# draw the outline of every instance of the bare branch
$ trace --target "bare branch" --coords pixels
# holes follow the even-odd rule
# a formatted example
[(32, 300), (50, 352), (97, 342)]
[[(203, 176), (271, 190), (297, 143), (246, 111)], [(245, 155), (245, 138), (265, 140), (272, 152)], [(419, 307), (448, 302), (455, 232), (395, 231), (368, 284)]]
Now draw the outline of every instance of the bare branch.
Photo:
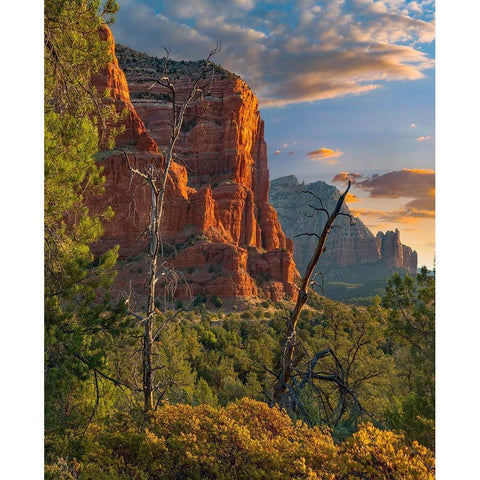
[[(308, 194), (312, 196), (317, 200), (319, 201), (322, 208), (324, 208), (323, 201), (321, 198), (312, 192), (308, 190), (303, 190), (296, 193), (299, 194)], [(327, 214), (328, 216), (328, 211)]]
[(353, 220), (353, 216), (350, 214), (345, 213), (341, 212), (337, 214), (340, 216), (345, 216), (349, 218), (350, 220), (350, 226), (352, 226), (356, 225), (355, 221)]
[(314, 236), (319, 240), (320, 240), (320, 236), (318, 234), (314, 233), (300, 233), (302, 234), (298, 234), (293, 237), (296, 238), (302, 236)]
[(320, 208), (315, 206), (311, 204), (308, 204), (309, 207), (317, 211), (321, 211), (327, 214), (327, 220), (330, 216), (329, 211), (322, 207)]
[[(287, 324), (287, 329), (284, 346), (282, 354), (282, 363), (278, 380), (274, 384), (272, 397), (276, 403), (282, 405), (285, 400), (285, 395), (288, 390), (288, 385), (292, 377), (295, 366), (293, 361), (296, 343), (296, 326), (301, 312), (308, 298), (308, 294), (312, 275), (321, 255), (324, 251), (326, 241), (330, 230), (340, 211), (351, 185), (350, 180), (347, 187), (339, 198), (332, 213), (328, 217), (318, 241), (315, 251), (308, 265), (305, 273), (302, 279), (300, 289), (294, 309), (291, 312)], [(311, 195), (318, 199), (315, 193)], [(312, 193), (308, 191), (303, 191), (310, 194)]]
[(177, 317), (180, 313), (185, 311), (184, 309), (180, 309), (178, 310), (166, 320), (162, 323), (162, 324), (157, 330), (153, 336), (153, 338), (154, 342), (158, 336), (163, 329)]

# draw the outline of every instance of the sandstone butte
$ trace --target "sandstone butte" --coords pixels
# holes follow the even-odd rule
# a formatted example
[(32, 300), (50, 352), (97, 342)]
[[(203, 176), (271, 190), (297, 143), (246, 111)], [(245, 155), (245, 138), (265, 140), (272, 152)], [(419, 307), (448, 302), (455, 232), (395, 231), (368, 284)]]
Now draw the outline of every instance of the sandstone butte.
[[(417, 274), (417, 252), (410, 247), (401, 243), (399, 230), (383, 232), (378, 232), (375, 236), (363, 223), (360, 218), (352, 217), (353, 223), (347, 216), (341, 216), (337, 220), (327, 240), (326, 249), (319, 262), (318, 269), (324, 274), (327, 281), (368, 281), (377, 278), (387, 278), (395, 271), (403, 271), (412, 274)], [(318, 232), (322, 230), (326, 221), (324, 213), (311, 209), (312, 197), (301, 193), (307, 191), (311, 192), (321, 199), (324, 207), (329, 211), (333, 209), (340, 195), (340, 191), (335, 187), (322, 181), (307, 184), (299, 182), (295, 176), (291, 175), (272, 180), (270, 187), (270, 201), (276, 210), (284, 232), (291, 237), (304, 232)], [(311, 236), (296, 236), (294, 243), (294, 259), (300, 272), (304, 272), (317, 242), (316, 238)], [(342, 213), (352, 215), (347, 202), (342, 207)]]
[[(275, 300), (296, 297), (295, 277), (298, 273), (293, 260), (293, 244), (283, 233), (275, 211), (268, 201), (269, 174), (263, 121), (260, 116), (257, 99), (249, 87), (238, 77), (218, 68), (214, 76), (208, 75), (201, 81), (202, 95), (197, 97), (188, 109), (176, 149), (177, 157), (170, 170), (167, 184), (165, 210), (161, 225), (166, 265), (179, 273), (176, 298), (193, 298), (199, 294), (210, 298), (215, 295), (223, 299), (256, 296)], [(99, 90), (109, 89), (110, 100), (123, 115), (124, 131), (116, 140), (116, 147), (127, 151), (131, 164), (141, 169), (151, 163), (161, 171), (165, 163), (162, 153), (168, 145), (171, 105), (165, 89), (155, 82), (162, 73), (161, 61), (115, 44), (111, 32), (106, 26), (100, 34), (111, 50), (113, 59), (103, 73), (93, 80)], [(123, 152), (113, 150), (99, 153), (98, 163), (103, 169), (105, 180), (105, 194), (99, 198), (87, 199), (90, 209), (98, 212), (110, 204), (115, 212), (114, 220), (105, 223), (105, 233), (93, 249), (98, 253), (118, 244), (120, 248), (119, 271), (115, 286), (117, 292), (143, 294), (147, 279), (148, 265), (145, 253), (147, 244), (145, 232), (149, 222), (150, 206), (150, 191), (139, 178), (131, 175)], [(177, 99), (181, 101), (190, 90), (193, 76), (201, 67), (199, 62), (172, 62), (169, 67), (177, 92)]]

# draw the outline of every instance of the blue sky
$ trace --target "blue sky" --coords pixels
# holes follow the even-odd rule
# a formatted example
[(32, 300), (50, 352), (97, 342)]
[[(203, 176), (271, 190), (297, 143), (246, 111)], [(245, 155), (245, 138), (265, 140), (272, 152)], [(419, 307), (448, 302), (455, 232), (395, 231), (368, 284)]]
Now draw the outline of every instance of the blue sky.
[[(112, 28), (116, 41), (152, 55), (163, 56), (163, 48), (168, 46), (174, 59), (200, 59), (220, 40), (223, 48), (214, 61), (243, 77), (259, 98), (268, 148), (271, 179), (294, 173), (299, 179), (309, 181), (324, 180), (330, 183), (338, 173), (354, 173), (361, 176), (352, 189), (354, 195), (350, 206), (373, 231), (399, 228), (403, 242), (418, 250), (420, 264), (433, 265), (434, 251), (434, 201), (423, 202), (418, 199), (433, 199), (435, 175), (435, 92), (434, 77), (435, 25), (433, 1), (387, 0), (293, 0), (201, 0), (191, 1), (119, 0), (121, 9)], [(376, 197), (366, 186), (368, 178), (377, 174), (390, 188), (393, 181), (402, 182)], [(420, 195), (418, 187), (429, 189)]]

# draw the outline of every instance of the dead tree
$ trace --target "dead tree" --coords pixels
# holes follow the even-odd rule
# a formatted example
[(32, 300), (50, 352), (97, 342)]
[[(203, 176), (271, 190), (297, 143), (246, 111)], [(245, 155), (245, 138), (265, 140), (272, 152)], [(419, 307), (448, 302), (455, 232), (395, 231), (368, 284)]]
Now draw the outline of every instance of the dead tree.
[[(131, 174), (140, 177), (150, 189), (151, 197), (150, 221), (148, 228), (148, 255), (150, 260), (148, 282), (147, 281), (148, 295), (145, 314), (140, 314), (128, 308), (128, 312), (136, 318), (144, 327), (142, 338), (142, 387), (144, 399), (144, 411), (149, 412), (153, 410), (155, 405), (154, 398), (155, 387), (154, 380), (153, 349), (155, 340), (164, 326), (165, 322), (154, 332), (156, 285), (158, 281), (159, 258), (163, 258), (163, 244), (161, 230), (161, 223), (164, 209), (166, 186), (170, 168), (175, 155), (174, 151), (177, 140), (180, 134), (187, 108), (200, 91), (199, 82), (209, 72), (214, 70), (210, 59), (221, 49), (218, 45), (208, 56), (199, 75), (195, 78), (188, 94), (180, 103), (177, 98), (177, 91), (168, 74), (168, 66), (169, 54), (168, 50), (164, 63), (164, 76), (157, 82), (168, 90), (171, 96), (171, 130), (168, 147), (164, 155), (164, 160), (161, 170), (152, 164), (145, 167), (142, 171), (131, 164), (128, 154), (124, 151)], [(172, 317), (176, 316), (180, 312), (176, 311)]]
[(320, 235), (312, 234), (318, 238), (317, 246), (304, 274), (300, 286), (296, 303), (287, 320), (287, 328), (286, 337), (282, 353), (280, 368), (273, 386), (272, 397), (273, 403), (283, 407), (289, 394), (295, 369), (301, 359), (300, 354), (295, 358), (297, 342), (296, 339), (296, 327), (301, 312), (308, 299), (308, 294), (311, 287), (311, 281), (314, 270), (322, 254), (325, 250), (325, 244), (329, 233), (336, 219), (340, 215), (348, 215), (340, 212), (340, 211), (351, 185), (350, 180), (347, 187), (340, 197), (331, 213), (325, 209), (321, 200), (311, 192), (307, 192), (316, 198), (320, 203), (320, 207), (311, 205), (315, 210), (324, 212), (327, 217), (325, 225)]
[[(316, 233), (304, 233), (299, 235), (315, 236), (318, 240), (315, 251), (308, 265), (302, 280), (299, 293), (295, 307), (286, 318), (287, 322), (287, 330), (279, 368), (277, 372), (267, 370), (276, 377), (271, 395), (264, 390), (265, 395), (270, 399), (270, 404), (275, 404), (302, 418), (308, 423), (312, 419), (302, 404), (302, 395), (307, 387), (311, 388), (321, 402), (325, 411), (325, 422), (329, 425), (336, 427), (345, 415), (350, 412), (349, 421), (356, 424), (360, 415), (365, 415), (378, 427), (383, 428), (361, 404), (354, 388), (350, 385), (349, 378), (350, 367), (360, 347), (368, 342), (361, 342), (365, 331), (361, 332), (360, 336), (355, 346), (355, 353), (348, 363), (343, 365), (333, 348), (328, 347), (318, 352), (311, 358), (302, 342), (296, 340), (296, 327), (302, 309), (307, 302), (309, 290), (316, 285), (314, 271), (320, 257), (325, 250), (325, 244), (330, 230), (335, 227), (333, 224), (337, 217), (342, 215), (350, 218), (350, 225), (354, 225), (351, 215), (340, 211), (346, 196), (350, 188), (350, 181), (345, 191), (340, 197), (331, 213), (324, 207), (322, 200), (310, 191), (298, 192), (310, 194), (318, 201), (320, 206), (308, 205), (315, 210), (323, 212), (327, 217), (325, 225), (320, 235)], [(330, 402), (328, 391), (330, 385), (339, 393), (335, 403)], [(319, 363), (327, 358), (333, 360), (332, 364), (322, 371), (318, 367)], [(378, 371), (365, 376), (363, 380), (379, 375)]]

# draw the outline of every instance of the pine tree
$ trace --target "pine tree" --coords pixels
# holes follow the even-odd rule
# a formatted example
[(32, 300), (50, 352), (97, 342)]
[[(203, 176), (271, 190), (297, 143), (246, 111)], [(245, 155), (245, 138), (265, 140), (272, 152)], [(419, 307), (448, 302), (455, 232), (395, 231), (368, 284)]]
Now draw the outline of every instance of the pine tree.
[(395, 274), (388, 283), (382, 304), (386, 309), (386, 320), (388, 336), (398, 372), (397, 379), (397, 391), (387, 411), (390, 427), (403, 430), (408, 438), (416, 440), (433, 449), (435, 445), (435, 276), (429, 275), (425, 266), (420, 273), (414, 277)]
[(99, 239), (103, 232), (102, 223), (114, 215), (110, 208), (98, 215), (91, 215), (84, 201), (85, 195), (98, 195), (102, 193), (104, 179), (94, 160), (102, 137), (107, 138), (104, 127), (115, 120), (116, 114), (111, 106), (106, 106), (102, 103), (105, 92), (96, 92), (91, 81), (92, 75), (101, 71), (109, 60), (109, 54), (98, 33), (99, 26), (110, 20), (119, 7), (115, 2), (47, 0), (45, 4), (45, 155), (44, 159), (45, 285), (45, 399), (47, 429), (77, 428), (86, 424), (92, 412), (81, 411), (88, 405), (98, 406), (99, 381), (110, 376), (104, 371), (106, 346), (111, 343), (116, 333), (124, 324), (123, 307), (111, 305), (108, 289), (114, 278), (114, 267), (119, 248), (114, 248), (95, 258), (89, 246)]

